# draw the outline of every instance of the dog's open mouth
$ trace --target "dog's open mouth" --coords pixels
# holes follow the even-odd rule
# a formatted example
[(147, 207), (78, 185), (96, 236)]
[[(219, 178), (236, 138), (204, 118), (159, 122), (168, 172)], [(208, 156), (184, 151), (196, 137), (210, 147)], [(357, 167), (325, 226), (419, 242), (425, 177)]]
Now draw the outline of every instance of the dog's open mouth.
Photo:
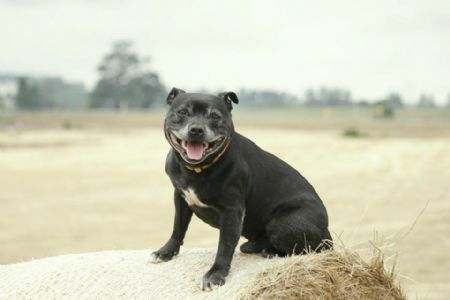
[(205, 158), (219, 150), (224, 143), (225, 140), (223, 136), (220, 136), (213, 141), (209, 142), (204, 141), (200, 142), (179, 139), (174, 133), (169, 131), (170, 140), (173, 147), (182, 155), (185, 160), (196, 163), (203, 161)]

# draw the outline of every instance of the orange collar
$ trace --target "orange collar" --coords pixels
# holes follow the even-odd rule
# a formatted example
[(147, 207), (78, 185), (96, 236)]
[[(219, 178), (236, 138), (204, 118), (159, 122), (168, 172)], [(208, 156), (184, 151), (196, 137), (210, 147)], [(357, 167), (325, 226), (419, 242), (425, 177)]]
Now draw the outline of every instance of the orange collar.
[(227, 149), (230, 143), (230, 141), (228, 141), (228, 142), (220, 153), (208, 164), (201, 166), (192, 167), (192, 166), (186, 164), (185, 167), (189, 170), (193, 171), (198, 174), (208, 168), (219, 160), (223, 155)]

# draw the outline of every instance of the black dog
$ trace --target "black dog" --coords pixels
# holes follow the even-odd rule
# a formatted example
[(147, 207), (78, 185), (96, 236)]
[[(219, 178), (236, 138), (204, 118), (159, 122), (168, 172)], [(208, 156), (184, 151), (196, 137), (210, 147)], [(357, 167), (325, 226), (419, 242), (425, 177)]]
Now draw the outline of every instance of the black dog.
[(235, 248), (241, 235), (249, 240), (239, 248), (245, 253), (260, 253), (265, 256), (297, 254), (310, 250), (317, 251), (331, 247), (331, 238), (328, 228), (328, 217), (325, 207), (313, 187), (293, 168), (275, 156), (261, 149), (250, 140), (235, 132), (231, 117), (232, 103), (239, 103), (235, 93), (231, 92), (222, 93), (217, 96), (204, 94), (186, 93), (182, 90), (173, 88), (166, 100), (170, 107), (166, 117), (164, 130), (166, 137), (172, 148), (168, 154), (165, 168), (174, 186), (175, 217), (173, 231), (171, 237), (163, 247), (152, 254), (153, 262), (167, 261), (178, 254), (193, 213), (209, 225), (220, 229), (219, 245), (214, 264), (204, 276), (202, 282), (202, 289), (224, 284)]

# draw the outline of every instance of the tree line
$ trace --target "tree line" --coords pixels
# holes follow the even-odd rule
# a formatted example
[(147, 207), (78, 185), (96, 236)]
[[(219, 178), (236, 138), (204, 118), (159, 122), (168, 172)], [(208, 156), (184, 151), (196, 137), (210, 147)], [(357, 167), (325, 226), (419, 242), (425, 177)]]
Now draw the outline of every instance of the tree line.
[[(88, 94), (80, 84), (68, 84), (57, 78), (37, 79), (22, 77), (18, 77), (18, 89), (16, 97), (16, 107), (20, 110), (43, 110), (56, 109), (77, 110), (88, 109), (129, 110), (148, 109), (158, 106), (164, 105), (167, 89), (156, 71), (149, 68), (150, 58), (138, 55), (129, 41), (119, 41), (112, 44), (111, 50), (102, 59), (97, 68), (99, 78), (92, 91)], [(354, 99), (349, 90), (339, 88), (321, 87), (317, 89), (308, 89), (303, 95), (299, 96), (274, 90), (260, 90), (242, 89), (238, 91), (241, 105), (252, 106), (271, 106), (294, 105), (321, 106), (339, 106), (358, 105), (362, 106), (381, 105), (393, 110), (405, 106), (405, 101), (399, 93), (390, 93), (381, 99), (369, 101), (365, 99)], [(422, 94), (415, 105), (422, 107), (432, 107), (437, 106), (432, 95)], [(447, 104), (450, 108), (450, 94)]]

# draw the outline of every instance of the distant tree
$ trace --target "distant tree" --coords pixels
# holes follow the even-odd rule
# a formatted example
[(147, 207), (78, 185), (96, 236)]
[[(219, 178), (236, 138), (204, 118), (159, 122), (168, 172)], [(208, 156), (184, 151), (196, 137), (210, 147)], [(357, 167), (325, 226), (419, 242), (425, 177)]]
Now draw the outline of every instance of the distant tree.
[(368, 100), (362, 99), (356, 102), (356, 104), (360, 106), (366, 107), (370, 106), (370, 102)]
[(17, 82), (18, 90), (15, 98), (17, 107), (20, 110), (47, 110), (62, 109), (77, 110), (84, 109), (86, 105), (86, 93), (83, 85), (78, 83), (69, 83), (58, 77), (40, 77), (36, 78), (24, 77), (18, 77)]
[(336, 88), (332, 88), (322, 87), (317, 91), (311, 90), (313, 89), (308, 89), (305, 93), (304, 101), (306, 105), (319, 106), (334, 106), (349, 105), (352, 103), (352, 99), (351, 94), (348, 90)]
[(42, 100), (38, 87), (33, 80), (25, 77), (19, 77), (18, 80), (18, 89), (16, 97), (16, 105), (19, 110), (37, 110), (41, 108)]
[(315, 93), (313, 89), (307, 89), (304, 96), (304, 103), (308, 105), (319, 105), (319, 101), (316, 97)]
[(99, 79), (90, 97), (90, 106), (94, 108), (110, 108), (114, 109), (135, 108), (147, 108), (162, 100), (166, 93), (165, 87), (161, 82), (157, 73), (146, 69), (149, 59), (137, 55), (132, 48), (132, 43), (128, 41), (118, 41), (113, 44), (111, 52), (104, 57), (98, 67)]
[(434, 107), (436, 106), (434, 98), (430, 95), (424, 94), (422, 94), (419, 99), (417, 105), (417, 106), (422, 107)]
[(294, 95), (274, 90), (251, 90), (241, 89), (239, 92), (240, 103), (247, 106), (259, 105), (264, 106), (276, 106), (287, 105), (298, 104), (299, 102), (298, 98)]
[(447, 105), (446, 103), (447, 107), (449, 107), (450, 109), (450, 93), (447, 98)]

